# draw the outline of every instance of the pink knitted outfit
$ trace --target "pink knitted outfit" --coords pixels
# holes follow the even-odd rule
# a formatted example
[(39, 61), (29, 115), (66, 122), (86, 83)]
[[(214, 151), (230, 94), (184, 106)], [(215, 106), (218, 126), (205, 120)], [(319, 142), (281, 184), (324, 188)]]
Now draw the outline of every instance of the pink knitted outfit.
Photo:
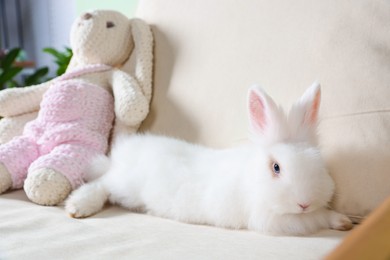
[(49, 168), (61, 173), (69, 180), (74, 189), (83, 183), (83, 172), (94, 155), (105, 153), (108, 145), (108, 138), (114, 118), (114, 100), (112, 95), (104, 88), (75, 79), (77, 77), (88, 73), (108, 70), (112, 68), (105, 65), (92, 65), (69, 72), (58, 78), (46, 92), (40, 105), (40, 110), (37, 118), (26, 125), (22, 136), (15, 137), (9, 142), (0, 147), (0, 161), (6, 166), (12, 177), (14, 189), (21, 188), (27, 176), (27, 172), (43, 168)]

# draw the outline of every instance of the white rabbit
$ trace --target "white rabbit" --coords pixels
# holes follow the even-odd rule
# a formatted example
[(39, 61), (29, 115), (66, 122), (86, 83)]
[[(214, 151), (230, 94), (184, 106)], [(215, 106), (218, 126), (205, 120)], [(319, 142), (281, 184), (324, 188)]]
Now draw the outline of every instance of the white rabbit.
[(245, 228), (266, 234), (287, 235), (300, 235), (312, 233), (322, 229), (348, 230), (352, 228), (352, 224), (348, 217), (327, 208), (334, 191), (334, 183), (327, 171), (316, 142), (316, 129), (320, 98), (320, 86), (315, 82), (294, 105), (287, 117), (283, 112), (265, 92), (256, 86), (250, 87), (248, 102), (250, 124), (253, 135), (252, 143), (236, 148), (217, 150), (191, 144), (172, 138), (149, 135), (139, 135), (123, 136), (113, 146), (111, 158), (101, 157), (96, 159), (89, 175), (103, 175), (81, 187), (72, 194), (66, 203), (66, 210), (73, 218), (87, 217), (101, 210), (107, 200), (131, 210), (141, 210), (149, 214), (189, 223), (206, 224), (235, 229)]

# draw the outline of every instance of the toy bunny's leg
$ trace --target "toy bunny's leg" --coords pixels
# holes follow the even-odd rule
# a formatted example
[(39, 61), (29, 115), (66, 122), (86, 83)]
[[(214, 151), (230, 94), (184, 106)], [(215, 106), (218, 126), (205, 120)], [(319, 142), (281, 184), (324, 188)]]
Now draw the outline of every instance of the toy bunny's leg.
[(49, 168), (40, 168), (32, 171), (29, 170), (28, 176), (24, 184), (24, 189), (28, 198), (33, 202), (41, 205), (50, 206), (56, 205), (64, 200), (69, 194), (72, 190), (69, 180), (60, 172), (56, 170)]
[(88, 166), (91, 160), (99, 152), (83, 145), (73, 144), (63, 144), (53, 149), (49, 154), (39, 157), (30, 167), (24, 188), (28, 197), (35, 203), (43, 205), (55, 205), (63, 201), (69, 194), (72, 190), (83, 184), (84, 171)]
[(26, 137), (20, 136), (13, 139), (9, 142), (0, 146), (0, 193), (4, 192), (10, 188), (17, 189), (21, 188), (25, 179), (27, 175), (27, 170), (30, 165), (39, 155), (39, 149), (37, 145), (33, 141)]
[(12, 184), (12, 179), (10, 174), (5, 166), (1, 163), (0, 164), (0, 194), (6, 191), (11, 188)]

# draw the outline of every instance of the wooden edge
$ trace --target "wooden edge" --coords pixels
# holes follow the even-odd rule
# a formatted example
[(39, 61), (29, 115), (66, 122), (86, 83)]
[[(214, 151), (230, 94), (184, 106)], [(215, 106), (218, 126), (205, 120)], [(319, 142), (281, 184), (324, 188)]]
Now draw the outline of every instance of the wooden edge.
[(376, 260), (374, 259), (390, 260), (390, 197), (375, 210), (359, 225), (346, 237), (340, 245), (325, 258), (327, 260), (334, 260), (355, 259), (353, 260), (365, 259)]

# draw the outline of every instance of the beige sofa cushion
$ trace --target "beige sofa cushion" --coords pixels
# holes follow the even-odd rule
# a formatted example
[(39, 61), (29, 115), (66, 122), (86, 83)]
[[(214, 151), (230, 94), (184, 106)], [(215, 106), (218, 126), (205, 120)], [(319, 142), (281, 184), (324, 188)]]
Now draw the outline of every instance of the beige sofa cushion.
[(390, 2), (366, 0), (346, 1), (331, 0), (315, 1), (308, 0), (288, 1), (277, 0), (273, 1), (249, 0), (244, 1), (226, 0), (201, 1), (185, 0), (149, 0), (140, 2), (138, 16), (154, 25), (156, 61), (152, 110), (143, 127), (144, 130), (175, 136), (214, 147), (225, 147), (239, 144), (247, 139), (246, 93), (249, 86), (255, 82), (261, 84), (276, 101), (287, 107), (316, 79), (322, 84), (323, 100), (320, 114), (322, 119), (319, 130), (322, 147), (337, 186), (334, 207), (341, 212), (360, 217), (364, 216), (374, 208), (390, 194), (390, 35)]
[(142, 214), (137, 214), (115, 206), (110, 206), (92, 217), (83, 219), (74, 219), (66, 215), (62, 206), (56, 207), (44, 207), (33, 204), (28, 199), (23, 190), (0, 195), (0, 208), (5, 210), (0, 210), (0, 259), (26, 259), (31, 260), (54, 259), (64, 260), (73, 259), (103, 259), (145, 260), (166, 259), (172, 260), (195, 259), (249, 260), (254, 259), (322, 259), (333, 250), (348, 233), (334, 230), (324, 230), (311, 236), (299, 237), (273, 237), (247, 231), (222, 229), (203, 225), (192, 225)]

